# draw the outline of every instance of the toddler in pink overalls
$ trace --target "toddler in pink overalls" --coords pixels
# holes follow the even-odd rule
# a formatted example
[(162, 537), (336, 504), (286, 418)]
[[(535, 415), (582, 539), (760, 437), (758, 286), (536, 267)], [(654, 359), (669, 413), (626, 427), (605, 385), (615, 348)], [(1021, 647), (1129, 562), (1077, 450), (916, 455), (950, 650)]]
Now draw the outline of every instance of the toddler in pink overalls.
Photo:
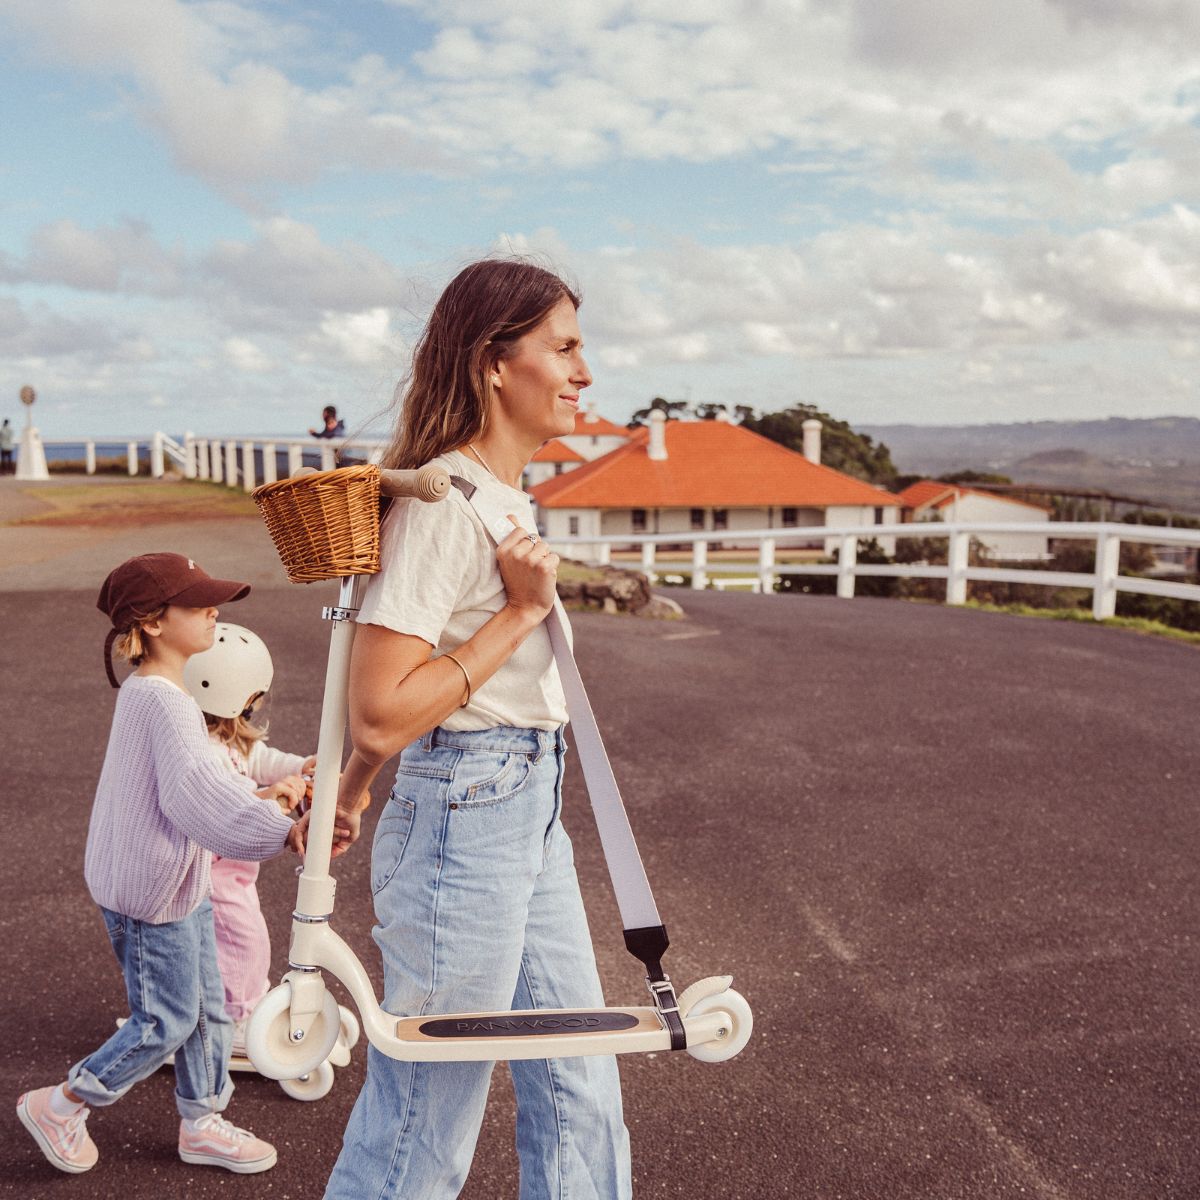
[[(265, 727), (253, 723), (254, 716), (273, 680), (273, 662), (264, 641), (246, 627), (218, 622), (212, 647), (188, 660), (183, 679), (205, 715), (210, 741), (230, 771), (245, 780), (245, 786), (265, 801), (277, 803), (287, 813), (301, 805), (317, 758), (285, 753), (265, 744)], [(212, 864), (212, 902), (218, 962), (224, 986), (226, 1012), (235, 1023), (233, 1054), (245, 1055), (245, 1021), (268, 990), (271, 954), (269, 935), (256, 892), (259, 863), (214, 857)]]

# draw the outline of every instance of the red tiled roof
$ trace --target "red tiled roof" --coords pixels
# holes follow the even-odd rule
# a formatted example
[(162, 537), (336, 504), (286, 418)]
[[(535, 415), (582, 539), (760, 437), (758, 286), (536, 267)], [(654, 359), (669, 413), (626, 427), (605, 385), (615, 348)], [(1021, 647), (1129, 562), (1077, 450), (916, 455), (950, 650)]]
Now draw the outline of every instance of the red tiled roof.
[(540, 447), (533, 457), (531, 462), (566, 462), (581, 463), (587, 461), (583, 456), (558, 439), (551, 439)]
[(1046, 513), (1052, 510), (1029, 501), (959, 484), (946, 483), (933, 480), (922, 480), (911, 485), (898, 494), (903, 507), (915, 509), (931, 505), (936, 508), (942, 508), (953, 502), (958, 495), (977, 495)]
[(802, 455), (742, 427), (722, 421), (671, 421), (664, 425), (667, 459), (653, 462), (647, 455), (648, 430), (634, 430), (630, 442), (591, 462), (529, 489), (539, 505), (549, 508), (598, 508), (761, 507), (898, 506), (899, 500), (887, 492), (828, 467), (811, 463)]
[(631, 437), (631, 432), (628, 428), (618, 425), (595, 413), (581, 411), (576, 415), (574, 436), (592, 436), (615, 435), (627, 438)]

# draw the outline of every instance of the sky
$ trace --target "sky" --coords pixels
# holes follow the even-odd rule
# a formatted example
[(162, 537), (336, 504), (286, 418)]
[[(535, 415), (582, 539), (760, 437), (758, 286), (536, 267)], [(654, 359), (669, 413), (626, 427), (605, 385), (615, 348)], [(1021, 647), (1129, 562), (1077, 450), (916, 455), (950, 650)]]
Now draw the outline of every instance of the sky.
[(327, 402), (338, 406), (353, 431), (383, 434), (413, 339), (439, 290), (466, 262), (493, 253), (531, 254), (578, 284), (595, 409), (620, 423), (655, 396), (776, 411), (803, 401), (856, 424), (952, 424), (1200, 414), (1200, 4), (1190, 0), (511, 0), (258, 0), (0, 0), (0, 413), (23, 423), (18, 389), (33, 385), (42, 436), (304, 432)]

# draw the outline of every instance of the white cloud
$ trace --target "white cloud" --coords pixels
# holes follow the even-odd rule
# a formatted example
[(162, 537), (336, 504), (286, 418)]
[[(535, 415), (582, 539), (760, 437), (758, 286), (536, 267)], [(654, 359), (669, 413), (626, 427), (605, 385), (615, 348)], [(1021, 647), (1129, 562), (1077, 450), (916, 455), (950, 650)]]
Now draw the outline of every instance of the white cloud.
[(223, 345), (227, 359), (237, 370), (248, 372), (265, 372), (272, 368), (272, 361), (254, 341), (241, 337), (229, 337)]
[(389, 310), (383, 306), (356, 313), (328, 313), (321, 322), (320, 333), (323, 342), (334, 349), (348, 362), (361, 365), (396, 364), (402, 356), (402, 351), (392, 330)]

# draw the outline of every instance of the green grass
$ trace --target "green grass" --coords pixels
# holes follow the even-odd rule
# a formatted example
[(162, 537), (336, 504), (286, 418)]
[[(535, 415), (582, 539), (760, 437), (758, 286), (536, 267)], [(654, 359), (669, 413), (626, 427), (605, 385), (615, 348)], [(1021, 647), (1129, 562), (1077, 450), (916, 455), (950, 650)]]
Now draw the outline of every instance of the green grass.
[(1183, 630), (1158, 622), (1142, 618), (1124, 617), (1114, 617), (1099, 621), (1094, 620), (1089, 610), (1074, 608), (1038, 608), (1023, 604), (997, 605), (973, 601), (969, 601), (963, 606), (980, 611), (1004, 613), (1021, 616), (1064, 621), (1070, 621), (1129, 630), (1146, 635), (1161, 637), (1200, 646), (1200, 633)]

